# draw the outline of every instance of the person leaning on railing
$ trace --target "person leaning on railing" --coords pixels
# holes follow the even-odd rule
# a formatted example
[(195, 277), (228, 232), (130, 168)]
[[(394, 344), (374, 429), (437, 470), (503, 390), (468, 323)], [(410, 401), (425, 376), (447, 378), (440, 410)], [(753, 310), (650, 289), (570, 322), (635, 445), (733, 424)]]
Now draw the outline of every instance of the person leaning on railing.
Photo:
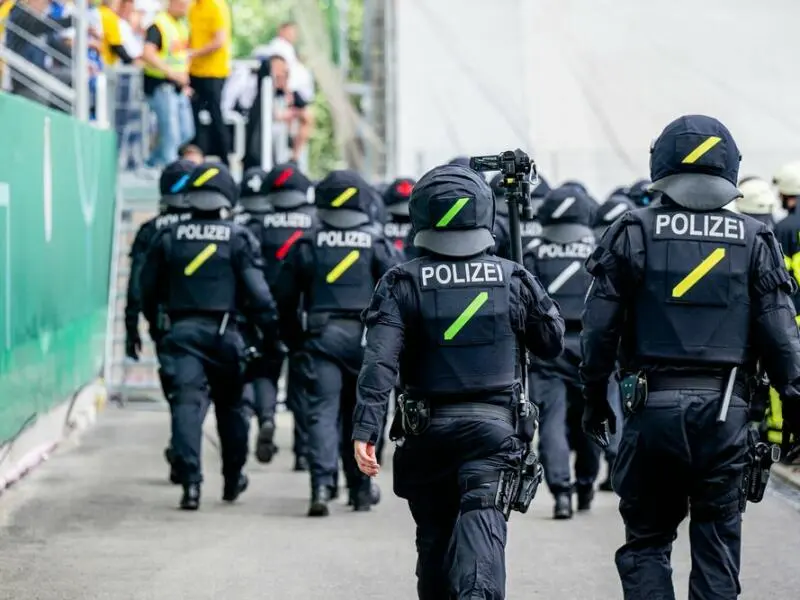
[(120, 19), (118, 12), (120, 5), (120, 0), (103, 0), (103, 4), (99, 9), (103, 34), (103, 41), (101, 49), (101, 57), (104, 64), (108, 66), (115, 65), (119, 60), (126, 64), (131, 64), (134, 60), (125, 49), (120, 28)]
[(149, 106), (155, 115), (158, 123), (158, 141), (148, 161), (149, 167), (161, 167), (177, 159), (179, 147), (194, 138), (194, 125), (189, 98), (193, 92), (189, 86), (188, 65), (188, 53), (189, 31), (185, 18), (188, 10), (189, 0), (170, 0), (166, 10), (157, 14), (152, 25), (147, 29), (142, 57), (144, 64), (144, 92)]

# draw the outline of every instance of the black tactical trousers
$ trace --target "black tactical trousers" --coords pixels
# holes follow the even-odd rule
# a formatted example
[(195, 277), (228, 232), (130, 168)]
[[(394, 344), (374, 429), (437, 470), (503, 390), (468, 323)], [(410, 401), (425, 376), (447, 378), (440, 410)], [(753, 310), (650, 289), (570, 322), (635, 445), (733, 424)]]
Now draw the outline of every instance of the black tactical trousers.
[(268, 422), (274, 422), (277, 405), (277, 387), (283, 361), (279, 359), (269, 359), (265, 358), (260, 361), (256, 369), (257, 376), (253, 378), (246, 395), (250, 397), (259, 426), (263, 425)]
[(292, 412), (294, 424), (293, 439), (293, 451), (296, 457), (307, 457), (309, 441), (308, 426), (308, 407), (307, 390), (304, 383), (313, 379), (312, 371), (313, 365), (310, 355), (302, 351), (289, 355), (288, 362), (286, 400), (286, 406)]
[(616, 381), (612, 379), (609, 384), (608, 395), (609, 402), (613, 410), (616, 417), (616, 421), (617, 429), (616, 433), (610, 436), (610, 443), (603, 451), (604, 456), (610, 468), (613, 467), (617, 454), (623, 426), (623, 418), (619, 385)]
[(175, 460), (173, 464), (183, 484), (202, 482), (201, 455), (202, 425), (210, 401), (214, 401), (222, 459), (222, 473), (225, 478), (237, 478), (246, 461), (249, 423), (249, 411), (242, 397), (243, 385), (240, 369), (240, 360), (243, 348), (242, 339), (235, 330), (229, 329), (221, 337), (218, 333), (219, 323), (216, 319), (200, 318), (188, 318), (176, 322), (163, 340), (160, 353), (161, 365), (160, 374), (168, 390), (172, 416), (172, 447)]
[[(394, 491), (400, 497), (407, 499), (416, 527), (418, 598), (425, 600), (474, 599), (501, 600), (505, 598), (506, 573), (505, 566), (506, 523), (502, 513), (493, 506), (498, 483), (484, 483), (486, 476), (517, 468), (522, 458), (523, 444), (510, 424), (500, 420), (464, 418), (433, 418), (429, 428), (421, 436), (409, 436), (399, 443), (394, 455)], [(478, 508), (470, 500), (486, 497), (486, 507)]]
[(613, 486), (620, 499), (620, 511), (626, 527), (626, 543), (616, 552), (616, 561), (626, 600), (671, 600), (675, 599), (670, 561), (672, 546), (679, 525), (689, 513), (691, 520), (689, 530), (692, 560), (689, 588), (689, 600), (734, 600), (740, 592), (739, 582), (741, 525), (740, 490), (747, 449), (746, 425), (747, 413), (746, 403), (740, 398), (733, 397), (726, 423), (716, 422), (720, 406), (720, 392), (704, 390), (651, 391), (645, 408), (626, 419), (613, 474)]
[(352, 417), (356, 399), (356, 376), (325, 355), (311, 353), (311, 357), (314, 376), (307, 390), (307, 413), (310, 471), (312, 488), (323, 486), (335, 486), (338, 480), (339, 458), (341, 458), (348, 488), (352, 490), (368, 489), (370, 479), (358, 469), (352, 447)]

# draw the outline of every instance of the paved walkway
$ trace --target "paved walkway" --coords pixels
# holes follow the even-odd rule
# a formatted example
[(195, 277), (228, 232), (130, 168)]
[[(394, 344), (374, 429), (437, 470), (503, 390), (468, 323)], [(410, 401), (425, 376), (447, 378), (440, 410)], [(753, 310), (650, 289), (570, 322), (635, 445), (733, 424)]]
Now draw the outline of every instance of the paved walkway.
[[(205, 439), (206, 482), (204, 504), (197, 514), (176, 510), (179, 490), (166, 482), (166, 467), (160, 454), (167, 436), (167, 415), (161, 409), (131, 406), (125, 410), (110, 406), (80, 442), (64, 449), (0, 499), (0, 599), (73, 600), (200, 600), (221, 598), (303, 600), (314, 598), (403, 600), (415, 597), (413, 525), (404, 503), (391, 496), (389, 472), (381, 476), (385, 500), (370, 514), (354, 514), (341, 504), (327, 520), (305, 518), (308, 482), (305, 475), (290, 472), (291, 453), (283, 451), (271, 466), (250, 464), (252, 487), (233, 507), (220, 502), (219, 458), (209, 436)], [(510, 525), (508, 597), (583, 600), (620, 598), (620, 593), (612, 555), (623, 536), (612, 495), (601, 495), (593, 512), (563, 523), (550, 520), (550, 499), (545, 489), (528, 515), (515, 514)], [(747, 511), (742, 598), (794, 597), (800, 584), (795, 557), (800, 555), (800, 515), (790, 502), (772, 492), (762, 505), (752, 506)], [(680, 597), (684, 597), (688, 563), (684, 534), (675, 551), (675, 573)], [(279, 443), (288, 448), (289, 416), (281, 415)]]

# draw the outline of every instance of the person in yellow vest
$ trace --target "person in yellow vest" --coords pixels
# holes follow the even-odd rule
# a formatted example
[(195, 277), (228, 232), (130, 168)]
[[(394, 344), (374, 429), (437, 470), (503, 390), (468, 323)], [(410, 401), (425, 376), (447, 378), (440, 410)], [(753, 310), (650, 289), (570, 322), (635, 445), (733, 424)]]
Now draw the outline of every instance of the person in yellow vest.
[(156, 116), (158, 131), (157, 143), (147, 163), (150, 168), (161, 168), (177, 160), (179, 148), (193, 138), (195, 133), (190, 102), (192, 91), (189, 85), (189, 32), (186, 17), (190, 0), (169, 0), (166, 10), (157, 14), (146, 32), (142, 60), (145, 64), (144, 71), (144, 91), (149, 107)]
[(194, 143), (200, 147), (205, 154), (219, 157), (221, 161), (227, 163), (231, 146), (228, 131), (223, 118), (221, 107), (223, 87), (231, 69), (231, 15), (227, 0), (195, 0), (189, 11), (191, 62), (190, 67), (191, 85), (194, 91), (192, 104), (197, 134)]
[(104, 65), (111, 66), (116, 65), (120, 61), (125, 64), (131, 64), (135, 59), (129, 55), (124, 46), (120, 29), (120, 19), (118, 12), (120, 5), (120, 0), (103, 0), (103, 4), (99, 8), (100, 18), (103, 36), (100, 52), (101, 58)]
[[(16, 0), (0, 0), (0, 40), (2, 40), (5, 27), (5, 22), (16, 2)], [(4, 63), (0, 60), (0, 85), (2, 82), (4, 67)]]

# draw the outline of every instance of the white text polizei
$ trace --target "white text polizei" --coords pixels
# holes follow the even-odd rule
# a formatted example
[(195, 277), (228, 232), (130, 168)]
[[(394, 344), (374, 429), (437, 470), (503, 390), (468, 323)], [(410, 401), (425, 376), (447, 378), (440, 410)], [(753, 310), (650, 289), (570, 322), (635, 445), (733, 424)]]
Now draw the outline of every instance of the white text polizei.
[(533, 251), (538, 259), (561, 259), (565, 258), (572, 259), (585, 259), (589, 257), (594, 250), (594, 245), (582, 242), (574, 242), (566, 244), (546, 243), (539, 244)]
[(446, 263), (431, 265), (426, 265), (421, 268), (421, 283), (423, 288), (428, 287), (432, 280), (440, 286), (452, 286), (487, 283), (502, 283), (504, 279), (503, 271), (500, 264), (488, 262), (463, 262), (461, 263)]
[(656, 237), (671, 236), (675, 237), (712, 238), (741, 241), (745, 240), (744, 224), (743, 220), (735, 217), (711, 214), (677, 212), (670, 214), (660, 214), (656, 215), (655, 233)]
[(178, 226), (176, 235), (178, 240), (207, 241), (230, 241), (231, 229), (229, 225), (207, 224), (190, 223), (188, 224), (182, 224)]
[(278, 212), (264, 215), (263, 220), (265, 227), (278, 228), (308, 229), (312, 227), (313, 222), (310, 214), (299, 212)]
[(331, 230), (329, 231), (319, 231), (317, 234), (317, 246), (322, 247), (372, 248), (372, 237), (369, 233), (362, 231), (353, 231)]
[(156, 228), (160, 229), (166, 226), (172, 225), (180, 221), (184, 221), (189, 219), (192, 215), (188, 213), (166, 213), (157, 217), (155, 223)]

